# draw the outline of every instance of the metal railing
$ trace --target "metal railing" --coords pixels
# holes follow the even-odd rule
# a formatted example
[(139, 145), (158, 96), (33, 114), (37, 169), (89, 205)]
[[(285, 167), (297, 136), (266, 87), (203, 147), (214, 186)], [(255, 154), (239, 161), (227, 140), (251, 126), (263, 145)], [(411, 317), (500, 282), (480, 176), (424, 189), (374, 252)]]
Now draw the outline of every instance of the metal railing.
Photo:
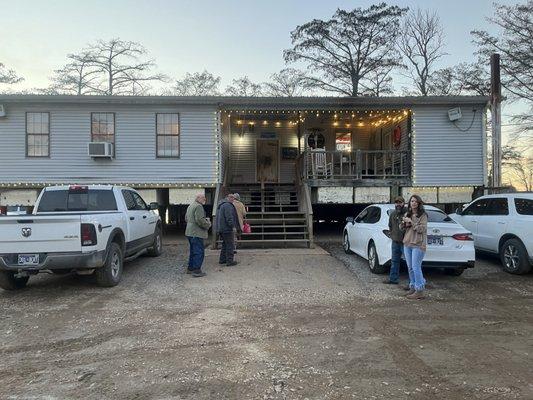
[(301, 177), (305, 180), (324, 180), (349, 179), (353, 180), (366, 179), (408, 179), (410, 176), (410, 152), (397, 150), (365, 150), (343, 151), (313, 150), (307, 150), (297, 158), (298, 169), (301, 173)]

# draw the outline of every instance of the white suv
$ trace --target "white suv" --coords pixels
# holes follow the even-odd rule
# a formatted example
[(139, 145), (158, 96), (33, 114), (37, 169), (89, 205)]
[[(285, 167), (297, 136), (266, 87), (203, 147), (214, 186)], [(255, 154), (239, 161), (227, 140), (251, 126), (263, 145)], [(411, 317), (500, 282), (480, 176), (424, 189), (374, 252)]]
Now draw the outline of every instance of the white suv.
[(475, 249), (494, 253), (499, 255), (505, 271), (515, 274), (523, 274), (529, 272), (533, 264), (533, 193), (513, 193), (482, 196), (466, 206), (463, 210), (459, 210), (449, 216), (473, 233)]

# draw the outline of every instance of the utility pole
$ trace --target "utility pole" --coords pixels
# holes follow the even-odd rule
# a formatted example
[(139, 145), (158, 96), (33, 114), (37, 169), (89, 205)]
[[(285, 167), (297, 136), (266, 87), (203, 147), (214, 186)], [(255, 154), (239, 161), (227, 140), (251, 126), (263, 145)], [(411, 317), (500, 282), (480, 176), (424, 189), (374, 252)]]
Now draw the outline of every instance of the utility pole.
[(491, 103), (492, 125), (492, 178), (491, 187), (496, 188), (501, 187), (501, 92), (500, 69), (500, 55), (496, 53), (492, 54), (490, 59), (491, 63)]

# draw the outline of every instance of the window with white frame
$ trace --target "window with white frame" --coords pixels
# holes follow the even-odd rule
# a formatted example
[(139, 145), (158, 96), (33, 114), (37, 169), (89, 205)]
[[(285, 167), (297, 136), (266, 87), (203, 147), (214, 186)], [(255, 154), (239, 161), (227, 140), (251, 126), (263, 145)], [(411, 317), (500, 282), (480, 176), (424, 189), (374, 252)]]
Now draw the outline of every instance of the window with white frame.
[(49, 157), (50, 153), (50, 114), (47, 112), (26, 112), (26, 153), (27, 157)]
[(115, 143), (115, 113), (100, 113), (96, 112), (91, 114), (91, 142), (102, 142)]
[(179, 117), (179, 113), (156, 113), (156, 153), (158, 158), (179, 158), (180, 154), (180, 140)]

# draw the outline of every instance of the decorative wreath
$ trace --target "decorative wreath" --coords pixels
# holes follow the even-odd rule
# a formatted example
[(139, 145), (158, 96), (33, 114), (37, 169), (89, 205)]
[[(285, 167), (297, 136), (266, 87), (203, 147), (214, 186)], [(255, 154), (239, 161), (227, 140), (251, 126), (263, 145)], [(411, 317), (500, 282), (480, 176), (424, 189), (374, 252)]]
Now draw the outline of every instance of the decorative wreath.
[(402, 127), (398, 126), (394, 129), (393, 134), (393, 142), (395, 147), (399, 147), (401, 143), (401, 128)]

